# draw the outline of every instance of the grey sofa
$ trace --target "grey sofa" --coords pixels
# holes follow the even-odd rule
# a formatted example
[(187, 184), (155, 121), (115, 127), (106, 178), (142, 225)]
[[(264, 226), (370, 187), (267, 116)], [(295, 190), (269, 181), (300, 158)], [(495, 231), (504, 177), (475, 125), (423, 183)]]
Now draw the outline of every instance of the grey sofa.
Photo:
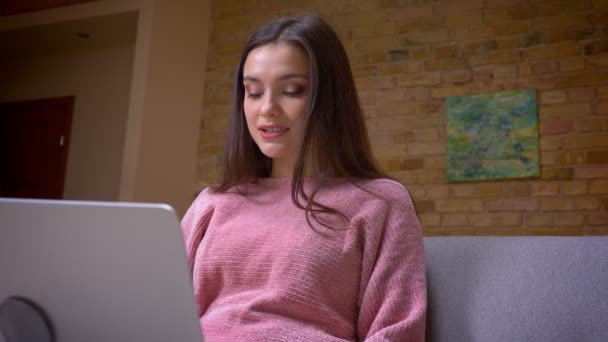
[(428, 288), (427, 341), (437, 342), (500, 341), (569, 341), (608, 341), (608, 237), (426, 237), (425, 242)]

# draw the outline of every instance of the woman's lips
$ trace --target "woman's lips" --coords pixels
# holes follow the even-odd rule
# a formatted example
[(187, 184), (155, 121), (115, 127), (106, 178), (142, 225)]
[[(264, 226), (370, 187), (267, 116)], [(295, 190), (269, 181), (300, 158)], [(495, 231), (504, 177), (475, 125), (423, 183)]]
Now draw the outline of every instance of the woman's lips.
[(270, 140), (279, 138), (280, 137), (286, 133), (289, 129), (287, 127), (279, 125), (263, 125), (258, 127), (258, 128), (260, 132), (260, 136), (264, 139)]

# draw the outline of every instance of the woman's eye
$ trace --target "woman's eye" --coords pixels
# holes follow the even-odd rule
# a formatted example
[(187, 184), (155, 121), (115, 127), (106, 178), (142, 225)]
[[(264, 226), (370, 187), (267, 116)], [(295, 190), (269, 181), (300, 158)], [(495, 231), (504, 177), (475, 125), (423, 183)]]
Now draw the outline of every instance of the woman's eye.
[(262, 97), (263, 93), (248, 93), (247, 97), (253, 99), (258, 99)]
[(303, 91), (300, 89), (296, 89), (294, 90), (288, 90), (284, 91), (284, 93), (286, 96), (293, 97), (297, 97), (301, 95), (302, 95)]

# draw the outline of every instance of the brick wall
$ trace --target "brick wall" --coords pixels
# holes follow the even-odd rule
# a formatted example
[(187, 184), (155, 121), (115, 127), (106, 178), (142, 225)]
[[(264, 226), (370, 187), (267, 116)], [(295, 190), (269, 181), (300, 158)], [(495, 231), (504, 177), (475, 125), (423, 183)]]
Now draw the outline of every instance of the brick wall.
[[(218, 0), (213, 3), (213, 23), (205, 91), (203, 124), (201, 128), (198, 185), (213, 183), (218, 177), (217, 165), (222, 153), (222, 142), (228, 114), (232, 78), (240, 50), (253, 29), (273, 16), (313, 11), (323, 15), (338, 31), (349, 53), (375, 153), (382, 167), (409, 188), (414, 200), (426, 235), (522, 235), (606, 235), (608, 231), (608, 2), (604, 0), (484, 0), (415, 1), (411, 0), (344, 0), (338, 1)], [(487, 182), (447, 183), (446, 164), (445, 96), (475, 94), (528, 87), (538, 89), (541, 178)]]

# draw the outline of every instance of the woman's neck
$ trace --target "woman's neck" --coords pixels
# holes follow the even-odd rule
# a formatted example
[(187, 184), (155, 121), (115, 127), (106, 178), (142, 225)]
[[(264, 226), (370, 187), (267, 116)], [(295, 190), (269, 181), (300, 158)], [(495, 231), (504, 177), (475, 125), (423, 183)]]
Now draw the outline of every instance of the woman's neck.
[[(285, 159), (281, 158), (276, 158), (272, 160), (272, 168), (270, 178), (285, 178), (292, 177), (295, 167), (295, 161)], [(311, 163), (305, 163), (305, 169), (303, 175), (306, 177), (315, 175), (312, 168)]]

